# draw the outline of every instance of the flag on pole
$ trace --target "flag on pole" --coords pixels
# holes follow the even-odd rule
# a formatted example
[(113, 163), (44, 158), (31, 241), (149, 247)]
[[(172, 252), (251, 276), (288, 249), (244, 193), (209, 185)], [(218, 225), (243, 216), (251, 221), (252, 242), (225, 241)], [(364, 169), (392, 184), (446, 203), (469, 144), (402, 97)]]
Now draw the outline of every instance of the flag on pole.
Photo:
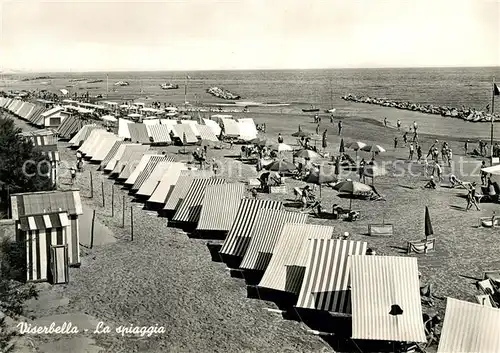
[(500, 90), (496, 83), (494, 83), (493, 86), (493, 95), (496, 96), (500, 96)]
[(426, 205), (425, 212), (425, 233), (426, 239), (429, 235), (433, 235), (433, 228), (431, 223), (430, 214), (427, 206)]

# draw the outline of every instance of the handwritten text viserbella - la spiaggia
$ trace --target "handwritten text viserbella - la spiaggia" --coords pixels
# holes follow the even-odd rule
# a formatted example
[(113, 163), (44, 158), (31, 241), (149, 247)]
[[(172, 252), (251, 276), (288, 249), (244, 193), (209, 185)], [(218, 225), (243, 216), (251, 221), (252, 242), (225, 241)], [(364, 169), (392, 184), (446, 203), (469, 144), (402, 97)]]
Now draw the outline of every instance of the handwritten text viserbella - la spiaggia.
[[(113, 332), (122, 336), (131, 336), (150, 337), (155, 334), (161, 334), (165, 333), (165, 327), (157, 325), (150, 326), (121, 325), (112, 330), (110, 326), (105, 325), (104, 322), (99, 322), (93, 331), (85, 329), (83, 332), (87, 332), (89, 331), (94, 334), (110, 334)], [(81, 332), (79, 328), (70, 322), (65, 322), (61, 324), (57, 324), (53, 322), (49, 325), (34, 325), (24, 322), (22, 322), (17, 325), (20, 334), (77, 334)]]

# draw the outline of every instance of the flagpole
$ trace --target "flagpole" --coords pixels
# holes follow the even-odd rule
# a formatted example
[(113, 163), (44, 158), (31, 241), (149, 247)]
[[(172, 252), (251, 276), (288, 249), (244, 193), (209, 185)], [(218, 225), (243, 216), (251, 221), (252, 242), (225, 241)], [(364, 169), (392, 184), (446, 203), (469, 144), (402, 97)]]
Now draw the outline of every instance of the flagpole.
[(494, 114), (495, 90), (495, 77), (493, 77), (492, 93), (491, 116), (491, 120), (490, 145), (490, 157), (491, 155), (490, 161), (490, 165), (493, 165), (493, 141), (494, 127), (493, 123), (494, 123)]
[(184, 98), (185, 98), (184, 105), (186, 111), (187, 103), (187, 87), (188, 79), (188, 75), (186, 75), (185, 80), (185, 87)]

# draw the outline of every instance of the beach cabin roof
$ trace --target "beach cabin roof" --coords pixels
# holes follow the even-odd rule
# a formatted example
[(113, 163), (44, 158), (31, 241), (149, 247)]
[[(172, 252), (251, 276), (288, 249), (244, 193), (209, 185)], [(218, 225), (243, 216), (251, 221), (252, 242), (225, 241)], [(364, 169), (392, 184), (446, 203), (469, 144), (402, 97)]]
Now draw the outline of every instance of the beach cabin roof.
[(176, 184), (180, 176), (182, 171), (188, 169), (186, 164), (177, 162), (173, 162), (170, 166), (168, 172), (163, 175), (158, 184), (156, 188), (148, 200), (148, 202), (161, 204), (165, 203), (168, 196)]
[(259, 284), (259, 287), (298, 294), (299, 293), (304, 274), (304, 271), (307, 266), (308, 252), (309, 248), (308, 239), (332, 239), (334, 236), (334, 227), (299, 223), (285, 223), (274, 248), (273, 255)]
[(71, 116), (67, 116), (62, 122), (59, 126), (57, 130), (59, 136), (67, 139), (71, 137), (71, 135), (72, 135), (80, 130), (83, 125), (82, 121), (76, 117)]
[(66, 212), (70, 215), (81, 215), (83, 212), (79, 190), (69, 190), (65, 191), (47, 191), (28, 193), (11, 194), (11, 199), (12, 219), (16, 221), (22, 216), (38, 214), (45, 214), (48, 212)]
[(495, 308), (451, 298), (447, 298), (446, 309), (437, 353), (459, 352), (482, 353), (500, 352), (500, 335), (497, 334), (500, 327), (500, 309)]
[(141, 146), (143, 145), (132, 143), (126, 143), (128, 144), (123, 144), (119, 146), (116, 152), (112, 157), (104, 168), (104, 171), (110, 172), (114, 170), (117, 165), (122, 157), (126, 149), (130, 147), (131, 146)]
[(97, 124), (90, 124), (88, 125), (84, 125), (77, 133), (69, 142), (70, 145), (74, 147), (78, 147), (87, 139), (91, 132), (92, 131), (96, 129), (104, 129), (100, 126), (95, 125)]
[(199, 221), (197, 225), (197, 230), (208, 231), (229, 231), (230, 228), (235, 219), (241, 199), (243, 199), (246, 191), (246, 186), (242, 183), (228, 183), (230, 184), (214, 185), (210, 185), (206, 187), (204, 198), (199, 217)]
[(123, 180), (127, 180), (137, 167), (141, 160), (143, 156), (147, 154), (154, 155), (156, 154), (155, 151), (150, 151), (149, 149), (145, 151), (139, 150), (131, 150), (129, 156), (123, 156), (122, 161), (127, 160), (127, 162), (116, 179)]
[(59, 106), (56, 106), (42, 113), (41, 116), (45, 118), (55, 114), (58, 113), (63, 110), (63, 107)]
[(253, 228), (255, 224), (257, 212), (261, 209), (273, 209), (278, 210), (283, 209), (283, 205), (280, 201), (248, 199), (242, 199), (239, 206), (235, 219), (229, 231), (220, 251), (221, 254), (239, 257), (243, 256), (247, 248)]
[(170, 211), (175, 211), (179, 206), (186, 196), (188, 192), (192, 182), (192, 180), (196, 179), (209, 178), (214, 175), (208, 171), (200, 170), (183, 170), (180, 175), (175, 185), (167, 199), (164, 206), (163, 210)]
[(204, 198), (207, 186), (227, 183), (226, 180), (222, 178), (204, 178), (202, 179), (193, 179), (185, 198), (184, 199), (177, 210), (172, 219), (174, 222), (191, 223), (197, 224), (199, 219), (200, 213)]
[(255, 219), (255, 224), (249, 238), (248, 246), (239, 267), (244, 269), (264, 271), (267, 267), (277, 241), (282, 231), (284, 224), (289, 223), (306, 223), (308, 218), (306, 213), (283, 211), (285, 210), (261, 209), (257, 212)]
[(345, 314), (351, 314), (351, 301), (349, 277), (350, 275), (348, 259), (349, 255), (365, 255), (367, 248), (367, 242), (332, 239), (309, 239), (304, 245), (302, 256), (307, 255), (304, 277), (296, 307), (333, 312)]
[[(427, 342), (423, 324), (417, 258), (413, 257), (380, 256), (370, 255), (354, 255), (350, 257), (352, 316), (352, 338), (366, 340), (380, 340), (406, 342)], [(404, 313), (400, 315), (391, 315), (391, 308), (397, 304)]]

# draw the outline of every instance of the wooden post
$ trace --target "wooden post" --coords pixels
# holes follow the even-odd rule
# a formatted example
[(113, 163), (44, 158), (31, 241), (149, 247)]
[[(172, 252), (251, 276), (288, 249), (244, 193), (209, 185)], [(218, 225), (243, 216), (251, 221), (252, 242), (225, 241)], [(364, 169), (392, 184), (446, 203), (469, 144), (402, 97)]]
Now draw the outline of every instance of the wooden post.
[(96, 212), (97, 211), (93, 210), (92, 222), (91, 227), (90, 245), (91, 250), (93, 248), (94, 236), (94, 230), (95, 218)]
[(122, 228), (124, 228), (125, 222), (125, 195), (123, 195), (122, 208)]
[(105, 198), (104, 187), (104, 183), (103, 180), (101, 184), (102, 198), (102, 204), (104, 208), (105, 206)]
[(114, 186), (112, 185), (111, 201), (111, 209), (112, 217), (114, 217)]
[(133, 206), (130, 206), (131, 225), (131, 241), (133, 241), (134, 236), (134, 232), (133, 215)]
[(92, 172), (93, 171), (89, 170), (90, 176), (90, 198), (93, 198), (93, 179)]

